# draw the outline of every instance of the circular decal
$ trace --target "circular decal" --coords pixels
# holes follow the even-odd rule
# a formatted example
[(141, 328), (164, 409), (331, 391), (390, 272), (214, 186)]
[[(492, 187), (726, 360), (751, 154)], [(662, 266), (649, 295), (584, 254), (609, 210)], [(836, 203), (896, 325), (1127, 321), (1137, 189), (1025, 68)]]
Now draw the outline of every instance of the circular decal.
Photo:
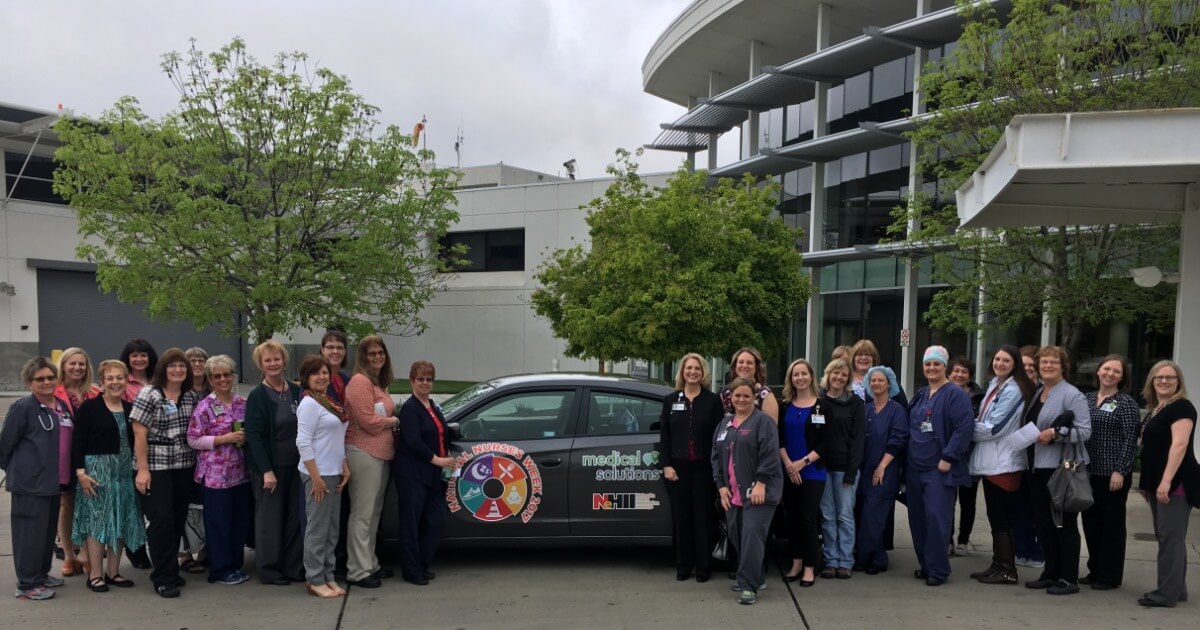
[(499, 522), (518, 515), (523, 523), (529, 522), (540, 503), (542, 481), (536, 465), (521, 449), (506, 444), (490, 443), (476, 445), (456, 458), (460, 467), (459, 476), (447, 486), (447, 499), (451, 513), (466, 509), (475, 519), (486, 522)]

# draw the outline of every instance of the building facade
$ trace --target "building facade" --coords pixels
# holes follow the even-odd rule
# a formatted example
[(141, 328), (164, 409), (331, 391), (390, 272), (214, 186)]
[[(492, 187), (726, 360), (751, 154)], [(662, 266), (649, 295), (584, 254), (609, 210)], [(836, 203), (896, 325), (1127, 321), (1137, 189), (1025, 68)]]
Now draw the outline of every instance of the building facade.
[[(658, 38), (643, 63), (644, 91), (688, 108), (680, 118), (664, 125), (648, 148), (686, 153), (695, 165), (698, 153), (707, 153), (707, 167), (713, 177), (739, 177), (746, 173), (781, 184), (779, 212), (790, 224), (804, 229), (809, 241), (801, 248), (816, 291), (805, 312), (798, 313), (788, 348), (764, 349), (773, 357), (771, 382), (779, 383), (788, 357), (805, 356), (823, 366), (833, 348), (866, 337), (877, 344), (886, 364), (898, 367), (906, 389), (920, 381), (920, 351), (935, 343), (986, 366), (987, 352), (1000, 343), (1046, 344), (1051, 328), (1032, 320), (1018, 330), (988, 330), (975, 336), (930, 330), (920, 317), (940, 287), (933, 282), (928, 264), (907, 262), (884, 242), (894, 209), (916, 190), (947, 200), (955, 192), (918, 179), (914, 149), (903, 135), (926, 110), (919, 87), (923, 66), (953, 52), (964, 25), (952, 0), (695, 0)], [(1088, 361), (1112, 351), (1139, 358), (1169, 355), (1170, 336), (1148, 334), (1137, 325), (1111, 323), (1087, 331), (1075, 380), (1090, 381)], [(737, 156), (718, 156), (719, 137), (734, 130), (741, 136)], [(1002, 21), (1011, 7), (1009, 0), (979, 0), (993, 6)]]

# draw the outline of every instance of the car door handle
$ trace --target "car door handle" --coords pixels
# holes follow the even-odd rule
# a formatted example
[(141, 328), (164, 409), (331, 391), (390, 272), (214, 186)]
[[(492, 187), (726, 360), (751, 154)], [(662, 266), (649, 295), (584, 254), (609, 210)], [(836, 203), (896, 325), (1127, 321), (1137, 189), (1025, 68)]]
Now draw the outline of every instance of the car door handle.
[(562, 463), (562, 459), (558, 457), (550, 457), (539, 460), (540, 464), (547, 467), (556, 467)]

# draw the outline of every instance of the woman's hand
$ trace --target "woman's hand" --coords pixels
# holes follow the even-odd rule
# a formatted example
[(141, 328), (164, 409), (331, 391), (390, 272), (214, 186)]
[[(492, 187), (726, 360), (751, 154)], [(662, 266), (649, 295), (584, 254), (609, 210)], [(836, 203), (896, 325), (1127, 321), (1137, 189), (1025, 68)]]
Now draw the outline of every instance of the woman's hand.
[(1047, 428), (1039, 433), (1037, 441), (1043, 444), (1049, 444), (1053, 442), (1056, 435), (1056, 430), (1053, 428)]
[(752, 487), (750, 495), (750, 503), (753, 505), (763, 505), (765, 502), (765, 484), (757, 481)]
[(881, 486), (886, 470), (886, 466), (878, 465), (874, 471), (872, 477), (872, 486)]
[(1159, 503), (1165, 505), (1169, 503), (1170, 499), (1170, 485), (1168, 480), (1163, 480), (1159, 485), (1156, 491), (1156, 497)]
[(346, 462), (344, 461), (342, 466), (341, 479), (339, 483), (336, 487), (337, 492), (342, 492), (347, 484), (351, 475), (350, 470)]
[(312, 489), (311, 494), (315, 502), (320, 503), (324, 498), (328, 492), (328, 487), (324, 480), (321, 476), (311, 477), (312, 483)]
[(668, 481), (678, 481), (678, 476), (676, 471), (674, 467), (670, 466), (664, 466), (663, 471), (664, 478)]
[(151, 481), (151, 476), (149, 470), (139, 470), (135, 477), (135, 487), (139, 493), (145, 495), (149, 493)]
[(721, 487), (719, 490), (720, 502), (723, 510), (728, 511), (731, 507), (730, 490), (726, 487)]
[(273, 493), (277, 484), (277, 480), (273, 471), (269, 471), (263, 474), (263, 490), (267, 492)]
[(85, 473), (77, 473), (77, 479), (81, 489), (86, 496), (93, 497), (97, 496), (96, 488), (100, 485), (91, 477)]
[(1110, 476), (1109, 490), (1113, 492), (1119, 491), (1124, 486), (1124, 476), (1120, 472), (1114, 471)]
[(942, 473), (946, 473), (950, 472), (952, 465), (948, 462), (945, 459), (939, 460), (937, 467), (938, 471)]
[(215, 437), (214, 442), (215, 445), (232, 444), (239, 446), (244, 445), (245, 441), (245, 434), (244, 430), (240, 430), (226, 433)]
[(447, 469), (453, 469), (455, 466), (455, 459), (448, 457), (441, 457), (434, 455), (431, 461), (432, 464), (440, 468)]

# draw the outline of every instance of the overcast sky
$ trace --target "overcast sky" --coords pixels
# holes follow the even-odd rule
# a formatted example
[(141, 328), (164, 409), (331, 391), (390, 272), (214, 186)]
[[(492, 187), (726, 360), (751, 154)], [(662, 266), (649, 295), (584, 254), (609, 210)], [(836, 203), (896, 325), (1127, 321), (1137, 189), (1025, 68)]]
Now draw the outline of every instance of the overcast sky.
[[(56, 0), (52, 2), (2, 0), (0, 12), (0, 101), (51, 110), (60, 103), (80, 115), (97, 116), (123, 95), (135, 95), (154, 117), (176, 107), (178, 96), (158, 66), (163, 52), (186, 50), (192, 37), (203, 51), (212, 51), (240, 35), (260, 62), (268, 62), (280, 51), (304, 51), (318, 64), (349, 77), (353, 88), (381, 110), (381, 120), (408, 129), (426, 115), (428, 144), (441, 164), (455, 164), (454, 139), (460, 124), (464, 135), (461, 158), (463, 166), (501, 162), (551, 173), (561, 173), (564, 160), (576, 158), (580, 177), (601, 177), (617, 146), (633, 149), (653, 140), (661, 123), (676, 119), (684, 109), (642, 92), (641, 64), (655, 39), (687, 5), (689, 0), (228, 0)], [(684, 157), (678, 153), (648, 151), (642, 161), (642, 173), (675, 169)]]

